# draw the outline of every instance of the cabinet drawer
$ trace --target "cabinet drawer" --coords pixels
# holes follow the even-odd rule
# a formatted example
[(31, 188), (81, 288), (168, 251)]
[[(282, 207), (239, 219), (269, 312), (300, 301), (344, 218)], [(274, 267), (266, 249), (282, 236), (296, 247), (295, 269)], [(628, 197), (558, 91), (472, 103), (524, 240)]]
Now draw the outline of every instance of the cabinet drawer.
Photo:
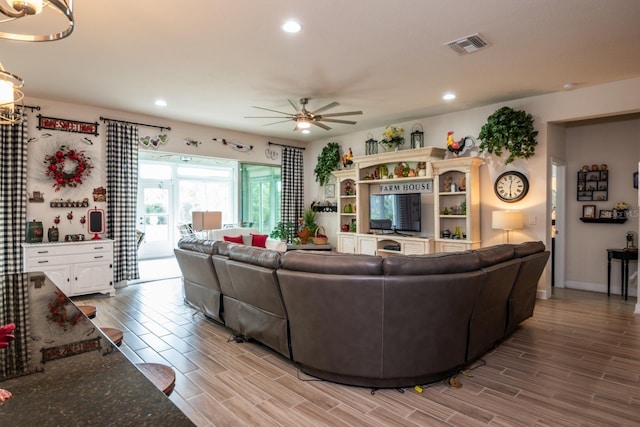
[(77, 255), (74, 255), (72, 259), (69, 258), (68, 254), (62, 255), (40, 256), (25, 258), (25, 266), (28, 271), (37, 271), (37, 267), (52, 266), (69, 265), (73, 263), (98, 261), (111, 262), (113, 257), (111, 252), (96, 252), (92, 253), (85, 253)]
[(74, 242), (66, 244), (65, 243), (48, 245), (40, 245), (25, 247), (24, 253), (27, 258), (34, 257), (65, 256), (98, 252), (112, 252), (112, 243), (90, 242), (79, 244)]

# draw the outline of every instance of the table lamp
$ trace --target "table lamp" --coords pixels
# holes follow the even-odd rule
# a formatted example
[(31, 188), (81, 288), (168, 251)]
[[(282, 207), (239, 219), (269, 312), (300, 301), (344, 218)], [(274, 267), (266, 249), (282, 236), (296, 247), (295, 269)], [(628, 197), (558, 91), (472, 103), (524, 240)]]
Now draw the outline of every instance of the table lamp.
[(218, 211), (192, 211), (192, 226), (195, 231), (199, 231), (220, 229), (222, 225), (221, 218), (222, 212)]
[(509, 242), (509, 231), (515, 230), (523, 228), (523, 213), (520, 211), (492, 211), (492, 229), (500, 229), (506, 231), (507, 244)]

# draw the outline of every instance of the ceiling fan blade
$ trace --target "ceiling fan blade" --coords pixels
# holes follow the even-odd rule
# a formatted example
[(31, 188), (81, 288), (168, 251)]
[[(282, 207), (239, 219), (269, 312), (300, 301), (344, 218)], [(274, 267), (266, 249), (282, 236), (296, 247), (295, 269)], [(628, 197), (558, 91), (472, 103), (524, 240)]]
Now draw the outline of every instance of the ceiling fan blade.
[(328, 126), (320, 122), (316, 121), (312, 121), (311, 123), (326, 130), (331, 130), (331, 127)]
[(290, 119), (286, 119), (288, 120), (284, 120), (270, 123), (262, 125), (264, 126), (268, 126), (272, 125), (286, 122), (290, 122), (292, 120)]
[(327, 122), (340, 123), (345, 124), (349, 124), (353, 125), (357, 123), (356, 121), (351, 121), (335, 119), (322, 119), (322, 121)]
[(349, 115), (358, 115), (363, 114), (362, 111), (349, 111), (351, 112), (346, 112), (334, 113), (324, 114), (319, 117), (333, 117)]
[(341, 105), (337, 102), (333, 102), (331, 103), (326, 105), (312, 112), (312, 114), (317, 114), (321, 112), (335, 107)]
[(296, 112), (299, 112), (300, 110), (298, 106), (293, 100), (289, 99), (288, 100), (288, 101), (292, 107), (293, 107)]
[[(280, 118), (284, 119), (286, 117), (278, 116), (246, 116), (243, 118), (271, 118), (280, 119)], [(286, 119), (288, 120), (293, 120), (293, 117), (289, 118)]]
[(252, 107), (255, 108), (268, 111), (274, 112), (288, 116), (291, 116), (294, 115), (288, 112), (284, 112), (267, 108), (255, 106)]

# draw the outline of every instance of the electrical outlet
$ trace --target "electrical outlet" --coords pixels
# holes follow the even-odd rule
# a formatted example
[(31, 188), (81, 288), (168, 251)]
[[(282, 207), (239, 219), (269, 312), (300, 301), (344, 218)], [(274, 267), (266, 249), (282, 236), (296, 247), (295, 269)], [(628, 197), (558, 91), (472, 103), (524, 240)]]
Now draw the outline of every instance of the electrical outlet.
[(530, 215), (529, 217), (528, 224), (531, 225), (536, 225), (537, 221), (537, 219), (535, 215)]

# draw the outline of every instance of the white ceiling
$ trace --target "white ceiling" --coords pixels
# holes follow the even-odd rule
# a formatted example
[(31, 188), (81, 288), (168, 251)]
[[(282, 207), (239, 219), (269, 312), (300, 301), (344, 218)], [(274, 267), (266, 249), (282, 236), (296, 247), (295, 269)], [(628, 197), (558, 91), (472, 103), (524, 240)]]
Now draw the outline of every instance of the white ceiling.
[[(313, 140), (527, 96), (562, 91), (564, 83), (574, 83), (576, 88), (640, 76), (640, 0), (315, 0), (195, 0), (187, 1), (75, 0), (76, 31), (68, 38), (54, 42), (32, 43), (0, 40), (0, 60), (7, 70), (24, 78), (26, 96), (71, 102), (290, 139)], [(336, 100), (342, 105), (327, 112), (362, 110), (364, 115), (344, 117), (358, 121), (358, 125), (331, 124), (331, 132), (314, 127), (308, 136), (293, 131), (294, 122), (264, 126), (277, 120), (244, 118), (268, 114), (251, 106), (259, 106), (293, 113), (287, 99), (298, 101), (300, 97), (311, 97), (309, 111)], [(492, 44), (489, 48), (462, 57), (443, 44), (479, 32)], [(283, 22), (294, 16), (304, 27), (299, 34), (286, 34), (279, 29)], [(457, 92), (457, 100), (447, 103), (440, 97), (448, 90)], [(169, 103), (165, 108), (156, 107), (153, 102), (160, 97)]]

